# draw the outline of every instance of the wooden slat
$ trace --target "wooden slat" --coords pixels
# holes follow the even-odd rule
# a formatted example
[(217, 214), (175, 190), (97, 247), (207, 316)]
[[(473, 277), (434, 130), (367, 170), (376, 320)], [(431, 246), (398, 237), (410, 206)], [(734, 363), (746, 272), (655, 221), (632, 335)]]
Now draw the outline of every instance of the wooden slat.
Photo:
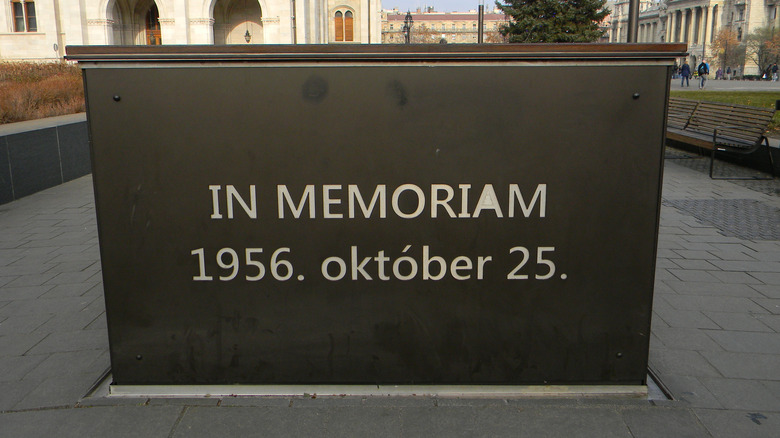
[(698, 102), (693, 100), (677, 98), (670, 98), (667, 120), (667, 138), (710, 149), (713, 147), (713, 132), (718, 129), (718, 143), (739, 149), (750, 149), (759, 145), (767, 128), (773, 117), (774, 113), (773, 109), (709, 102)]

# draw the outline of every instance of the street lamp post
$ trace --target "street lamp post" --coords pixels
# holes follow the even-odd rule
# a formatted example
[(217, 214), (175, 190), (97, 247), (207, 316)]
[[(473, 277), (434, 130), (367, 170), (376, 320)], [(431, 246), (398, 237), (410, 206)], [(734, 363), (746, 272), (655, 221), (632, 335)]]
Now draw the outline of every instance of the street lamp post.
[(413, 19), (411, 14), (410, 11), (408, 11), (404, 20), (403, 33), (404, 33), (405, 41), (406, 44), (410, 44), (411, 40), (411, 30), (413, 23)]

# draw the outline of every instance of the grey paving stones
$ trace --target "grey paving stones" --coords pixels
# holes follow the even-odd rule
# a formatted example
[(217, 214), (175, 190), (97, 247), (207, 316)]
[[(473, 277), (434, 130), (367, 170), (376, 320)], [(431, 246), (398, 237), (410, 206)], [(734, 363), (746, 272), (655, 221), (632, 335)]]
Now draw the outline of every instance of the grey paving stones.
[[(674, 400), (555, 398), (536, 399), (397, 397), (236, 397), (185, 399), (149, 399), (84, 396), (109, 366), (106, 320), (90, 177), (82, 178), (7, 204), (0, 209), (0, 435), (27, 436), (270, 436), (311, 435), (336, 436), (610, 436), (629, 437), (780, 436), (780, 240), (767, 240), (780, 221), (776, 213), (780, 207), (780, 180), (762, 185), (758, 192), (741, 183), (709, 180), (706, 174), (670, 163), (691, 160), (667, 160), (665, 175), (649, 363)], [(719, 217), (737, 210), (754, 218)], [(765, 228), (762, 221), (775, 221)]]
[(122, 406), (120, 407), (95, 407), (75, 409), (59, 409), (40, 411), (17, 412), (2, 414), (2, 424), (4, 433), (14, 437), (49, 437), (76, 438), (93, 437), (166, 438), (179, 416), (182, 409), (181, 407), (164, 406), (152, 407)]

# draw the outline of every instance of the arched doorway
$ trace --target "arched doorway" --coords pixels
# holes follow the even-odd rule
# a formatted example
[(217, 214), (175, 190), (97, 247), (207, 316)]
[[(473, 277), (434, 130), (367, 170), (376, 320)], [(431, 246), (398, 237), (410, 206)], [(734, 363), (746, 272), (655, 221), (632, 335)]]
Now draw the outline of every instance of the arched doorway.
[(152, 3), (151, 7), (146, 11), (144, 20), (145, 26), (145, 40), (146, 45), (162, 45), (162, 39), (159, 18), (159, 12), (156, 3)]
[(117, 45), (159, 45), (163, 42), (159, 7), (155, 0), (107, 0), (105, 12), (108, 21), (107, 38), (107, 43)]
[(263, 44), (262, 10), (257, 0), (217, 0), (214, 6), (213, 14), (214, 20), (214, 41), (215, 45), (230, 44)]

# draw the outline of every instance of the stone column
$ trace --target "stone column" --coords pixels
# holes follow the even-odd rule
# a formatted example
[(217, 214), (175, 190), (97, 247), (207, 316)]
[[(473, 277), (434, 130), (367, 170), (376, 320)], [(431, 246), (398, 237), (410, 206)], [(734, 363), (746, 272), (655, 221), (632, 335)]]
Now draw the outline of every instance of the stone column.
[(688, 9), (684, 9), (680, 12), (682, 12), (681, 21), (680, 42), (688, 42), (687, 21), (687, 15)]
[(192, 18), (189, 20), (190, 34), (190, 42), (193, 44), (213, 44), (214, 42), (213, 26), (215, 21), (213, 18), (205, 17), (200, 18)]
[(704, 12), (702, 21), (703, 25), (702, 34), (702, 44), (705, 49), (710, 42), (711, 30), (711, 22), (710, 17), (712, 13), (712, 6), (706, 6), (703, 12)]

